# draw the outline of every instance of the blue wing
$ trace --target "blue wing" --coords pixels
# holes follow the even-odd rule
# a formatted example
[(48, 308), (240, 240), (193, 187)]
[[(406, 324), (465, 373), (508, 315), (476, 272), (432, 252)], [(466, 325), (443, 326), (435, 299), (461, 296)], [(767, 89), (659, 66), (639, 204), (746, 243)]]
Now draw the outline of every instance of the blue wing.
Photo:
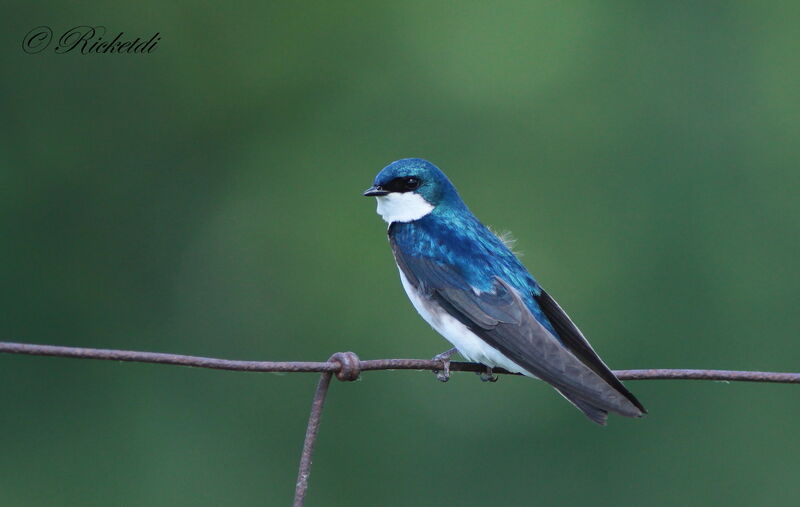
[[(423, 296), (433, 300), (490, 345), (537, 377), (551, 384), (596, 422), (603, 424), (608, 410), (628, 416), (641, 416), (646, 410), (613, 374), (594, 351), (574, 324), (553, 299), (536, 284), (535, 291), (523, 294), (499, 273), (495, 273), (479, 287), (470, 282), (458, 263), (439, 260), (447, 256), (437, 256), (437, 260), (418, 251), (401, 248), (390, 228), (390, 241), (398, 265), (408, 280)], [(540, 315), (538, 320), (531, 309), (533, 305)]]

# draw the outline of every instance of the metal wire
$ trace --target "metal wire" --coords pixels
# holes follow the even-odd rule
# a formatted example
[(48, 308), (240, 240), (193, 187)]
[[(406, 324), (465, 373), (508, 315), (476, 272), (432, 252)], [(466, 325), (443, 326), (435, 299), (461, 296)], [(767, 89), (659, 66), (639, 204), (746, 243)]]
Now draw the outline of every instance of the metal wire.
[(332, 372), (323, 372), (320, 377), (313, 399), (302, 452), (301, 455), (293, 505), (293, 507), (303, 507), (308, 486), (314, 448), (317, 436), (325, 400), (332, 376)]
[[(348, 367), (341, 362), (333, 359), (323, 362), (290, 361), (286, 362), (229, 360), (225, 359), (152, 352), (44, 345), (8, 342), (0, 342), (0, 353), (64, 357), (88, 359), (167, 364), (202, 368), (251, 372), (327, 372), (338, 373), (347, 368), (357, 368), (358, 372), (381, 370), (442, 370), (444, 365), (438, 360), (406, 359), (392, 359), (360, 360)], [(635, 370), (615, 370), (614, 374), (622, 380), (642, 380), (665, 379), (740, 381), (782, 383), (800, 383), (800, 373), (693, 369), (637, 369)], [(450, 371), (482, 372), (486, 368), (478, 363), (450, 362)], [(507, 371), (497, 368), (492, 371), (497, 374), (510, 374)]]
[[(396, 359), (360, 360), (353, 352), (336, 353), (326, 362), (291, 362), (245, 361), (151, 352), (44, 345), (9, 342), (0, 342), (0, 353), (164, 364), (213, 369), (252, 372), (321, 372), (320, 378), (314, 395), (299, 466), (293, 506), (300, 507), (304, 505), (310, 473), (314, 448), (319, 429), (321, 416), (331, 379), (335, 375), (340, 381), (355, 381), (363, 371), (390, 370), (425, 370), (438, 371), (445, 368), (442, 360)], [(613, 372), (620, 380), (642, 380), (665, 379), (736, 381), (800, 384), (800, 373), (693, 369), (638, 369), (634, 370), (617, 370)], [(478, 363), (450, 362), (449, 371), (483, 372), (486, 368)], [(496, 367), (492, 373), (517, 375)]]

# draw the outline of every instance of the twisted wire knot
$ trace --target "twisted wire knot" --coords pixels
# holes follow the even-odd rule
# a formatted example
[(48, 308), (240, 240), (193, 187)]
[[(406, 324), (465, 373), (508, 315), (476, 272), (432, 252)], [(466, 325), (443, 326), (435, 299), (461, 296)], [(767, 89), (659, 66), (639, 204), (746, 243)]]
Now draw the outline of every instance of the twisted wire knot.
[(361, 362), (358, 356), (352, 351), (335, 353), (328, 361), (337, 363), (341, 366), (337, 372), (336, 370), (336, 377), (341, 381), (354, 381), (359, 378), (361, 370)]

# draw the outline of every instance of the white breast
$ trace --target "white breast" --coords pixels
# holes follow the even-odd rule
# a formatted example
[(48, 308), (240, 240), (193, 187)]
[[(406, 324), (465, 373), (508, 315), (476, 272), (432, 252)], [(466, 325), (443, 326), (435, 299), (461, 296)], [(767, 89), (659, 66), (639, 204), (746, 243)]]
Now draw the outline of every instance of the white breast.
[(529, 376), (534, 376), (509, 359), (496, 349), (488, 344), (472, 332), (463, 324), (444, 310), (436, 303), (424, 297), (411, 285), (401, 269), (400, 276), (402, 284), (413, 305), (422, 317), (427, 322), (439, 333), (455, 346), (461, 355), (471, 361), (478, 362), (490, 367), (499, 366), (509, 371), (522, 373)]
[(434, 207), (424, 199), (421, 195), (411, 192), (400, 193), (398, 192), (393, 192), (383, 196), (377, 196), (377, 212), (387, 223), (398, 222), (408, 222), (420, 219), (433, 211)]

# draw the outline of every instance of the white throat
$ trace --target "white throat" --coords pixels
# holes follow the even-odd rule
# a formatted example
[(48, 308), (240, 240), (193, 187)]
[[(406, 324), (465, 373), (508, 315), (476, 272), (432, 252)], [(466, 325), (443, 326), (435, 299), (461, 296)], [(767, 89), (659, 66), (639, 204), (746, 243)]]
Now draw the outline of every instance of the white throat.
[(387, 223), (398, 222), (410, 222), (421, 218), (429, 214), (435, 207), (429, 203), (420, 195), (413, 192), (407, 192), (403, 193), (393, 192), (383, 196), (377, 196), (377, 212)]

